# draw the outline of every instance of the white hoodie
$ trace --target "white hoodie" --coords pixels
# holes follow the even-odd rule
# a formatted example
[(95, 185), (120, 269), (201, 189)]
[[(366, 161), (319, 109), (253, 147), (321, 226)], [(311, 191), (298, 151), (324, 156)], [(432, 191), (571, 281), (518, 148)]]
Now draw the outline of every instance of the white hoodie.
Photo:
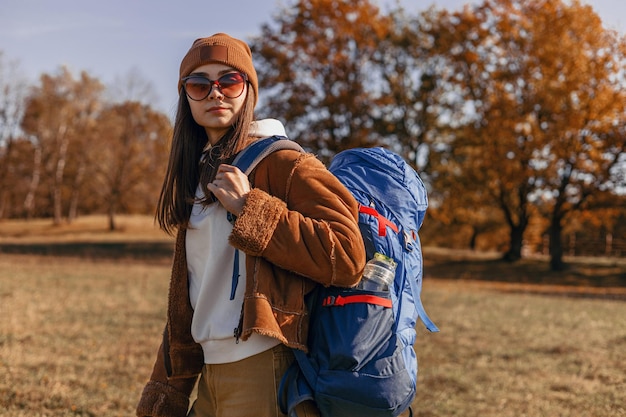
[[(245, 254), (240, 252), (236, 255), (236, 250), (227, 242), (232, 230), (232, 226), (227, 217), (227, 211), (217, 202), (205, 207), (194, 203), (186, 236), (186, 252), (189, 275), (189, 292), (191, 305), (194, 310), (191, 332), (194, 340), (203, 347), (205, 363), (212, 364), (234, 362), (255, 355), (275, 346), (280, 342), (276, 339), (254, 333), (247, 341), (236, 343), (233, 331), (238, 328), (246, 281)], [(273, 119), (266, 119), (252, 122), (250, 136), (261, 138), (277, 135), (286, 136), (284, 127), (280, 121)], [(234, 285), (233, 275), (236, 256), (238, 256), (238, 282)], [(204, 193), (199, 187), (196, 195), (201, 198)]]

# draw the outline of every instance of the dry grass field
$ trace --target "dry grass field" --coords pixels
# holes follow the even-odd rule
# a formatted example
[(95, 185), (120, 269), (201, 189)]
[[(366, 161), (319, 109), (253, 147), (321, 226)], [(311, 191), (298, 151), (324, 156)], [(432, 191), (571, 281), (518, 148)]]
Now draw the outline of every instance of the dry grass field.
[[(626, 264), (615, 260), (573, 263), (571, 270), (558, 274), (548, 272), (545, 260), (524, 261), (511, 267), (492, 258), (426, 249), (426, 281), (423, 295), (425, 306), (442, 331), (431, 335), (420, 328), (416, 347), (420, 364), (420, 378), (414, 408), (418, 417), (447, 416), (531, 416), (626, 416)], [(0, 269), (0, 417), (75, 416), (130, 416), (150, 371), (164, 321), (169, 268), (168, 246), (172, 241), (153, 228), (150, 218), (125, 218), (122, 232), (107, 233), (105, 219), (91, 218), (78, 225), (51, 227), (44, 222), (15, 223), (0, 222)]]

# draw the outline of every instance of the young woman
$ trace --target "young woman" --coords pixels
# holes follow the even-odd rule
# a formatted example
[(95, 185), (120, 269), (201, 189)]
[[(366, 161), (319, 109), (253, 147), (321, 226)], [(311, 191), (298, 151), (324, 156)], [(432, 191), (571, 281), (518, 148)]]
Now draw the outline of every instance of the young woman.
[[(357, 225), (358, 205), (347, 191), (314, 155), (291, 150), (280, 150), (265, 158), (249, 177), (229, 164), (237, 153), (262, 136), (285, 135), (283, 125), (275, 120), (252, 120), (258, 95), (258, 81), (248, 45), (224, 33), (195, 41), (182, 60), (178, 85), (180, 95), (169, 162), (158, 205), (156, 217), (162, 229), (176, 237), (165, 331), (151, 377), (144, 390), (137, 409), (137, 416), (268, 417), (281, 416), (276, 400), (281, 376), (293, 360), (292, 348), (306, 349), (308, 324), (304, 296), (318, 283), (325, 285), (351, 286), (357, 283), (365, 263), (364, 245)], [(297, 410), (300, 417), (318, 415), (311, 403)], [(197, 380), (197, 398), (189, 410), (189, 399)]]

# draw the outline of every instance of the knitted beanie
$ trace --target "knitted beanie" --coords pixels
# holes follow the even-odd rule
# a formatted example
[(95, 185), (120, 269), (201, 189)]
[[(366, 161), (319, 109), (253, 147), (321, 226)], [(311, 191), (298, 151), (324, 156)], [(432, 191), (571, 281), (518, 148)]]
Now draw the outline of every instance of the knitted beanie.
[(180, 66), (180, 76), (178, 84), (179, 93), (182, 86), (182, 79), (190, 74), (193, 70), (202, 65), (213, 62), (220, 63), (231, 67), (247, 75), (249, 81), (255, 93), (255, 106), (258, 99), (258, 81), (257, 74), (252, 62), (252, 55), (249, 46), (244, 42), (223, 33), (218, 33), (211, 36), (195, 40), (191, 47), (183, 59)]

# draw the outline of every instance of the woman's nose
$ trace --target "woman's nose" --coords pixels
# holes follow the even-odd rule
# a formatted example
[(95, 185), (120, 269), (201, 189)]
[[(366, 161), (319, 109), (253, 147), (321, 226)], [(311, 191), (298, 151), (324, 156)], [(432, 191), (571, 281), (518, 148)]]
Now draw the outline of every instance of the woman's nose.
[(215, 99), (222, 98), (223, 96), (221, 89), (218, 82), (214, 81), (211, 85), (210, 87), (211, 89), (208, 96), (206, 96), (210, 99)]

